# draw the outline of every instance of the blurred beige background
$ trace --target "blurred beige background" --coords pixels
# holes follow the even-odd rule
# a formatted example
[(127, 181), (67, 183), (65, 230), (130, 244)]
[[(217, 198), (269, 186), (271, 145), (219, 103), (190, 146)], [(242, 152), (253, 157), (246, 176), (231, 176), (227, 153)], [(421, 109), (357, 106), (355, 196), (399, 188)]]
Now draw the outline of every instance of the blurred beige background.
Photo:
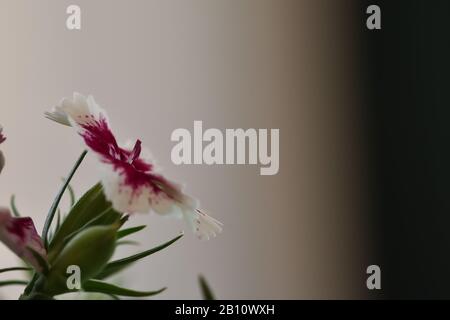
[[(7, 166), (0, 178), (0, 204), (8, 205), (10, 194), (15, 193), (20, 210), (34, 218), (40, 231), (47, 211), (60, 184), (82, 149), (82, 144), (72, 131), (44, 120), (43, 112), (74, 91), (90, 94), (106, 109), (120, 140), (140, 137), (152, 152), (168, 176), (187, 183), (189, 193), (201, 199), (203, 205), (225, 224), (224, 234), (208, 242), (199, 242), (189, 232), (183, 240), (164, 252), (155, 255), (129, 269), (120, 280), (131, 288), (152, 289), (168, 286), (169, 290), (157, 298), (200, 298), (196, 277), (200, 272), (207, 277), (218, 297), (227, 299), (260, 298), (289, 299), (312, 298), (364, 298), (366, 260), (370, 247), (363, 209), (364, 193), (358, 130), (358, 81), (351, 69), (354, 60), (352, 23), (345, 14), (349, 1), (297, 0), (157, 0), (105, 1), (0, 0), (0, 64), (1, 122), (9, 139), (2, 147), (7, 159)], [(258, 166), (174, 166), (170, 159), (172, 130), (183, 127), (191, 129), (194, 120), (203, 120), (205, 128), (280, 128), (280, 173), (275, 176), (260, 176)], [(149, 227), (137, 237), (145, 248), (167, 241), (185, 227), (183, 223), (150, 215), (133, 217), (132, 224), (148, 223)], [(90, 159), (83, 164), (74, 181), (74, 186), (79, 195), (95, 182), (96, 164)], [(82, 31), (68, 31), (65, 26), (66, 9), (69, 4), (79, 4), (82, 10)], [(17, 265), (17, 259), (0, 244), (0, 268)], [(0, 289), (0, 297), (16, 299), (22, 288), (9, 287)], [(118, 256), (134, 252), (140, 248), (129, 247), (118, 252)]]

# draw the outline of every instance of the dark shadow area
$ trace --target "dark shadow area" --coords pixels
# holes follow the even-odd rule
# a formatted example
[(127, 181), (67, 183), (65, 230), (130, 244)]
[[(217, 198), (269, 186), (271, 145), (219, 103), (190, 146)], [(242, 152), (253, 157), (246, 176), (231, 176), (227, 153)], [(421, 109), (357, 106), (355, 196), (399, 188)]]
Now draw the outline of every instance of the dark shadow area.
[[(446, 0), (423, 1), (417, 0), (390, 0), (386, 1), (362, 1), (364, 36), (362, 44), (365, 52), (363, 72), (366, 79), (367, 105), (363, 107), (366, 112), (371, 166), (372, 204), (375, 231), (382, 273), (382, 298), (450, 298), (450, 278), (448, 274), (450, 267), (450, 84), (448, 80), (450, 73), (450, 29), (449, 25), (450, 1)], [(379, 4), (382, 12), (382, 30), (369, 31), (365, 27), (365, 9), (370, 4)]]

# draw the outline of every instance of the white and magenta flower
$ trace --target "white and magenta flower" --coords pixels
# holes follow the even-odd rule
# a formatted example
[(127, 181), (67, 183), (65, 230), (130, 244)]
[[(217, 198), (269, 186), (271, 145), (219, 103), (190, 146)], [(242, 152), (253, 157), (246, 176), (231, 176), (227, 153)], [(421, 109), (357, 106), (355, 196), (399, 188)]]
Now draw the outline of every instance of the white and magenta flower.
[(0, 241), (4, 243), (7, 247), (38, 271), (42, 271), (39, 263), (33, 253), (34, 252), (42, 256), (45, 261), (47, 254), (41, 238), (38, 234), (31, 218), (27, 217), (13, 217), (8, 209), (4, 208), (0, 208)]
[(104, 168), (102, 182), (106, 196), (116, 210), (129, 213), (146, 213), (152, 210), (158, 214), (167, 215), (172, 214), (184, 218), (199, 238), (208, 239), (221, 232), (223, 224), (199, 210), (198, 202), (184, 193), (179, 185), (168, 180), (158, 173), (148, 154), (143, 148), (140, 139), (130, 146), (119, 146), (110, 128), (106, 113), (95, 101), (92, 96), (85, 97), (75, 92), (73, 99), (64, 99), (51, 113), (46, 113), (46, 117), (57, 122), (70, 125), (75, 128), (86, 144), (97, 156)]
[[(5, 159), (3, 154), (1, 150), (0, 153), (0, 174), (5, 164)], [(3, 134), (3, 129), (1, 125), (0, 126), (0, 144), (2, 144), (6, 139), (6, 138)]]

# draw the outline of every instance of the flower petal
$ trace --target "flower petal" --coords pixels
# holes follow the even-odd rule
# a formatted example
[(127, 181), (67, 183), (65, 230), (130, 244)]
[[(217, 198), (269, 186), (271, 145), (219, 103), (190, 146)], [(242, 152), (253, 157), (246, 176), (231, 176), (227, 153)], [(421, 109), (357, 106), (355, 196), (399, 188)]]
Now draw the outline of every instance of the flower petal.
[(50, 120), (54, 121), (60, 124), (68, 126), (71, 126), (69, 119), (66, 112), (64, 111), (63, 110), (61, 106), (55, 106), (52, 110), (51, 112), (46, 112), (44, 113), (46, 118)]
[(0, 208), (0, 240), (11, 250), (31, 265), (38, 271), (42, 271), (38, 262), (29, 247), (39, 254), (46, 260), (47, 255), (42, 240), (38, 234), (31, 218), (27, 217), (16, 218), (11, 216), (11, 214), (9, 210), (5, 208)]
[(194, 232), (200, 240), (208, 240), (213, 237), (217, 236), (217, 234), (221, 233), (223, 228), (223, 224), (219, 221), (208, 215), (204, 212), (197, 209), (194, 211), (189, 211), (185, 213), (185, 218), (191, 226)]
[(181, 211), (182, 216), (199, 239), (204, 240), (208, 240), (213, 237), (222, 232), (223, 224), (210, 216), (203, 211), (199, 209), (199, 204), (197, 200), (185, 194), (180, 186), (166, 180), (161, 180), (164, 182), (158, 186), (163, 190), (162, 194), (166, 195), (165, 202), (157, 203), (152, 207), (154, 211), (160, 214), (172, 214), (174, 211), (173, 205)]
[(96, 120), (98, 121), (102, 118), (106, 118), (106, 114), (102, 108), (97, 104), (92, 96), (85, 97), (85, 96), (79, 93), (75, 92), (72, 98), (63, 98), (60, 103), (49, 112), (45, 112), (46, 118), (64, 125), (77, 127)]
[(106, 197), (112, 202), (114, 208), (119, 211), (131, 213), (146, 213), (152, 210), (160, 215), (180, 217), (184, 218), (190, 227), (199, 239), (209, 239), (214, 237), (222, 231), (223, 224), (198, 209), (198, 201), (185, 194), (180, 186), (156, 174), (137, 172), (132, 169), (112, 167), (105, 171), (102, 181)]
[(3, 128), (0, 124), (0, 144), (4, 142), (6, 139), (6, 138), (3, 134)]
[(111, 162), (104, 166), (102, 182), (107, 199), (111, 201), (115, 209), (122, 212), (135, 213), (148, 213), (152, 208), (152, 204), (165, 196), (161, 189), (157, 185), (156, 181), (162, 180), (163, 178), (155, 174), (148, 172), (136, 170), (131, 164), (121, 161)]
[(62, 110), (67, 114), (71, 123), (80, 126), (95, 122), (104, 119), (107, 123), (107, 116), (105, 111), (97, 104), (92, 96), (85, 97), (84, 95), (75, 92), (72, 99), (63, 99), (61, 106)]

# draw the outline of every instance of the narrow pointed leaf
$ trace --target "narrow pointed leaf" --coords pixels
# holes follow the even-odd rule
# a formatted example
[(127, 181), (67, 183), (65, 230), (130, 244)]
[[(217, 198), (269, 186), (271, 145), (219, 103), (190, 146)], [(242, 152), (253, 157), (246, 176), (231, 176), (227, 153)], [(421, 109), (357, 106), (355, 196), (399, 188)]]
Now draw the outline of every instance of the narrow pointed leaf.
[(139, 260), (155, 253), (166, 248), (181, 238), (184, 235), (182, 234), (173, 239), (159, 246), (154, 248), (129, 257), (118, 260), (108, 263), (104, 270), (95, 278), (99, 279), (103, 279), (112, 275), (126, 268), (135, 262)]
[(37, 272), (33, 271), (34, 273), (30, 282), (29, 282), (24, 290), (24, 295), (28, 295), (30, 293), (39, 277), (39, 274)]
[(74, 175), (81, 164), (87, 153), (86, 149), (80, 156), (69, 174), (69, 175), (56, 197), (50, 209), (45, 222), (42, 234), (43, 239), (45, 248), (48, 248), (48, 233), (50, 229), (54, 216), (61, 200), (63, 195), (71, 180)]
[(57, 217), (57, 222), (55, 230), (55, 234), (59, 229), (61, 224), (61, 212), (62, 211), (58, 210)]
[(8, 280), (6, 281), (0, 281), (0, 287), (6, 286), (17, 285), (27, 285), (28, 283), (28, 281), (20, 280)]
[(128, 221), (129, 217), (129, 215), (123, 215), (125, 216), (121, 217), (120, 221), (120, 225), (121, 227)]
[(70, 200), (70, 207), (73, 207), (74, 203), (75, 205), (76, 199), (76, 198), (74, 190), (70, 184), (69, 183), (68, 188)]
[(213, 294), (211, 289), (206, 280), (203, 276), (199, 276), (199, 281), (200, 287), (202, 294), (204, 300), (215, 300), (214, 294)]
[(116, 242), (116, 246), (129, 245), (139, 245), (139, 242), (135, 241), (131, 241), (123, 240), (125, 241), (120, 241)]
[(117, 234), (117, 238), (120, 239), (127, 236), (138, 232), (146, 228), (146, 225), (140, 225), (142, 226), (133, 227), (126, 229), (120, 230)]
[(32, 268), (24, 267), (10, 267), (12, 268), (8, 268), (0, 269), (0, 273), (3, 273), (13, 271), (30, 271), (31, 269)]
[(10, 200), (10, 204), (12, 212), (15, 217), (20, 217), (20, 214), (16, 206), (15, 199), (15, 195), (12, 195)]
[(93, 280), (88, 280), (83, 286), (83, 290), (87, 292), (94, 292), (103, 293), (111, 295), (123, 296), (134, 297), (146, 297), (155, 295), (162, 292), (167, 289), (165, 288), (155, 291), (139, 291), (123, 288), (107, 283), (101, 281)]

